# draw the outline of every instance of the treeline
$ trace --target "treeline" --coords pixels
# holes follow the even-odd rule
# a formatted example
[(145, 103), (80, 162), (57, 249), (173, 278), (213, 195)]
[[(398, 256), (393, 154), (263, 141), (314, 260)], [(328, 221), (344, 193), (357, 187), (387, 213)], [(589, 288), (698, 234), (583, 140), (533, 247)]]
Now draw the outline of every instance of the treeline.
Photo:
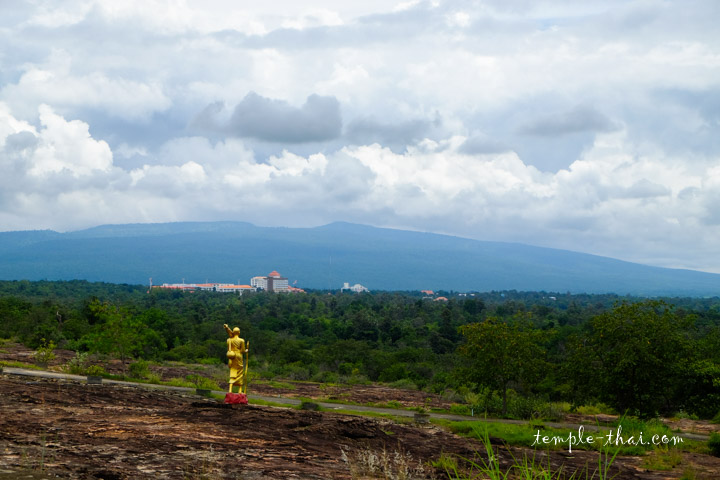
[(148, 289), (141, 286), (77, 282), (0, 282), (0, 335), (37, 347), (43, 339), (72, 350), (110, 354), (122, 359), (171, 360), (191, 362), (225, 362), (225, 334), (222, 324), (241, 327), (242, 336), (251, 342), (251, 369), (261, 376), (330, 382), (378, 381), (426, 389), (439, 393), (458, 392), (487, 409), (491, 402), (504, 413), (516, 399), (571, 402), (576, 405), (604, 402), (619, 411), (644, 416), (682, 412), (708, 419), (720, 414), (720, 298), (651, 300), (604, 295), (576, 295), (540, 292), (495, 292), (457, 295), (452, 292), (436, 292), (450, 301), (435, 301), (418, 292), (384, 292), (358, 295), (319, 291), (296, 295), (258, 293), (242, 296), (204, 292), (189, 293)]

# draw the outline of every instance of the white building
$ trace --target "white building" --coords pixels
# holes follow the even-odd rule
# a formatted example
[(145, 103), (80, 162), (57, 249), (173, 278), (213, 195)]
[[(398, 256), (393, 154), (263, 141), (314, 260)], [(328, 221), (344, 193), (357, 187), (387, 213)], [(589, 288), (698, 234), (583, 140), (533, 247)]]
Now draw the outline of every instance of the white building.
[(267, 277), (261, 276), (254, 276), (256, 277), (252, 277), (250, 281), (250, 285), (258, 289), (267, 290)]
[(348, 282), (344, 282), (343, 287), (342, 286), (341, 291), (345, 291), (347, 290), (351, 291), (355, 293), (369, 292), (369, 289), (360, 284), (356, 284), (352, 286), (350, 286)]
[(240, 293), (241, 294), (248, 291), (255, 291), (256, 287), (249, 285), (239, 285), (228, 283), (214, 283), (192, 284), (164, 284), (161, 286), (153, 286), (153, 288), (171, 289), (175, 289), (187, 291), (193, 291), (197, 290), (204, 291)]
[(259, 276), (253, 277), (250, 282), (251, 286), (270, 292), (288, 292), (290, 289), (287, 277), (283, 277), (276, 271), (272, 271), (266, 277)]

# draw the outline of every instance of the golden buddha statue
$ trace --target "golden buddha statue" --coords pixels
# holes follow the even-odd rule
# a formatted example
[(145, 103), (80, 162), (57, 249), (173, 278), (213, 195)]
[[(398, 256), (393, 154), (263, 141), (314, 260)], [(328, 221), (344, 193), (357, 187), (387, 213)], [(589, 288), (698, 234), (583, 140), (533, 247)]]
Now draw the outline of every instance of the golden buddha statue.
[[(249, 350), (249, 342), (246, 343), (244, 339), (240, 338), (240, 330), (237, 326), (231, 330), (226, 323), (224, 327), (229, 337), (227, 340), (227, 354), (230, 371), (229, 388), (229, 393), (246, 393), (246, 366), (245, 357)], [(239, 392), (233, 392), (234, 386), (238, 387)]]

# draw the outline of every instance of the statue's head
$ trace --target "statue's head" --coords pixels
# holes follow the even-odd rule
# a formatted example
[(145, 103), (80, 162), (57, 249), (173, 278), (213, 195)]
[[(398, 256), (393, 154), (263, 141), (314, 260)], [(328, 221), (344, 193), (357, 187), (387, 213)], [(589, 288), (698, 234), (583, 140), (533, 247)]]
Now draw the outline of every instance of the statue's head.
[(240, 334), (240, 330), (239, 327), (235, 327), (234, 329), (233, 327), (233, 334), (238, 335)]

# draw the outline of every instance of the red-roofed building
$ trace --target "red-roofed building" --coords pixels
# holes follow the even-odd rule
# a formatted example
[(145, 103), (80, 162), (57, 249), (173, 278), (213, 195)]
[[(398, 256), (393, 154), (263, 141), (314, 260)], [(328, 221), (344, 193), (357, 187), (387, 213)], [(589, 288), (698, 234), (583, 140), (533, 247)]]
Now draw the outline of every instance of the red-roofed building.
[(265, 277), (259, 276), (251, 278), (251, 285), (259, 289), (265, 290), (269, 292), (290, 292), (288, 280), (286, 277), (282, 277), (279, 272), (274, 270)]
[(249, 285), (239, 285), (224, 283), (214, 283), (192, 284), (186, 284), (164, 284), (161, 286), (151, 286), (153, 288), (177, 290), (190, 291), (190, 292), (198, 290), (204, 291), (227, 292), (237, 292), (241, 294), (246, 291), (255, 291), (256, 289)]

